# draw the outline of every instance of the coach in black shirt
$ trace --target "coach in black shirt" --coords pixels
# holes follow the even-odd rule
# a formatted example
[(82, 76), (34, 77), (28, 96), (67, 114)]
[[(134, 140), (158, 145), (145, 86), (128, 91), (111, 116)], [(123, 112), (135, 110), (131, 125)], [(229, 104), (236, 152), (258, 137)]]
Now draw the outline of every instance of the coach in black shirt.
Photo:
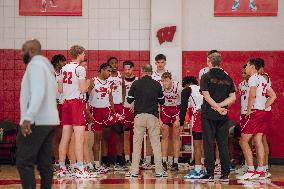
[(156, 81), (151, 78), (152, 72), (152, 67), (149, 63), (148, 65), (142, 65), (142, 78), (134, 82), (131, 87), (129, 91), (127, 99), (128, 103), (132, 103), (135, 99), (134, 106), (134, 110), (135, 114), (134, 125), (133, 151), (132, 158), (132, 163), (130, 172), (125, 175), (128, 177), (138, 177), (139, 169), (139, 164), (141, 156), (142, 141), (147, 128), (149, 136), (154, 155), (156, 177), (167, 177), (167, 173), (163, 170), (162, 163), (162, 159), (160, 137), (160, 130), (158, 108), (158, 104), (164, 104), (165, 101), (161, 85)]
[(201, 179), (212, 181), (214, 178), (214, 171), (215, 165), (214, 154), (214, 150), (215, 138), (217, 142), (220, 155), (221, 167), (221, 173), (222, 175), (220, 179), (222, 181), (229, 181), (228, 176), (230, 172), (230, 162), (228, 146), (228, 131), (229, 129), (227, 124), (228, 122), (228, 106), (234, 103), (236, 99), (235, 93), (235, 89), (233, 81), (224, 70), (220, 68), (221, 58), (220, 54), (218, 52), (211, 54), (207, 57), (207, 63), (210, 71), (202, 76), (200, 83), (200, 89), (204, 97), (204, 101), (202, 107), (202, 119), (203, 137), (204, 143), (205, 163), (207, 174)]

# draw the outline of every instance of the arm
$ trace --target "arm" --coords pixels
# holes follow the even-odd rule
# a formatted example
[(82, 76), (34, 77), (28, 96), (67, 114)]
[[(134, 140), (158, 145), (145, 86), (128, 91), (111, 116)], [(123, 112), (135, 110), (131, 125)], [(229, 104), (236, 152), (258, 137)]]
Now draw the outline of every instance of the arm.
[(136, 85), (136, 80), (132, 85), (128, 93), (127, 100), (127, 101), (130, 105), (134, 100), (134, 96)]
[(28, 75), (30, 84), (30, 100), (29, 105), (26, 112), (21, 119), (24, 120), (32, 122), (34, 122), (34, 120), (41, 106), (45, 95), (46, 87), (46, 80), (45, 75), (46, 75), (43, 69), (40, 64), (36, 63), (31, 63), (30, 68), (28, 71)]
[(256, 97), (256, 91), (257, 87), (255, 86), (253, 86), (249, 88), (249, 93), (248, 102), (247, 115), (250, 115), (252, 112), (253, 105), (255, 101)]
[(126, 90), (125, 81), (123, 77), (122, 82), (122, 100), (123, 102), (121, 103), (124, 103), (126, 94)]
[(60, 72), (60, 74), (59, 79), (57, 83), (58, 87), (58, 91), (59, 93), (63, 93), (63, 79), (62, 72)]
[(159, 85), (159, 91), (158, 98), (158, 102), (161, 106), (162, 105), (165, 103), (165, 100), (161, 85)]
[(187, 112), (188, 106), (188, 100), (190, 96), (191, 90), (189, 87), (187, 87), (183, 89), (181, 95), (181, 99), (180, 112), (179, 117), (180, 121), (180, 125), (184, 125), (185, 117)]
[(94, 87), (94, 80), (92, 79), (90, 79), (89, 86), (88, 87), (88, 91), (89, 95), (90, 95)]
[(277, 98), (276, 94), (272, 88), (271, 88), (267, 90), (267, 95), (269, 96), (266, 102), (265, 107), (266, 108), (270, 107), (276, 99)]
[(76, 71), (78, 74), (79, 81), (79, 85), (80, 93), (83, 94), (87, 92), (88, 88), (86, 78), (86, 71), (84, 67), (80, 66), (78, 66), (76, 70)]
[(236, 94), (234, 93), (230, 93), (228, 98), (225, 99), (225, 100), (220, 103), (219, 104), (220, 107), (224, 107), (232, 105), (236, 100)]
[(112, 92), (113, 88), (112, 84), (110, 87), (109, 97), (109, 101), (111, 108), (112, 112), (115, 113), (116, 113), (115, 110), (114, 105)]
[(212, 108), (219, 112), (221, 108), (218, 104), (218, 103), (215, 102), (211, 97), (208, 91), (202, 91), (202, 94), (204, 98)]

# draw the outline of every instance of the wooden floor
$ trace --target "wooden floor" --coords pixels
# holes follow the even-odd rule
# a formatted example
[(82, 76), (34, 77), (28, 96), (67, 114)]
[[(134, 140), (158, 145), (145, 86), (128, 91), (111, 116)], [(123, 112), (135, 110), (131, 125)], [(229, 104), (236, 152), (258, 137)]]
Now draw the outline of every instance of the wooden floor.
[[(194, 189), (213, 188), (218, 189), (225, 188), (223, 189), (230, 188), (284, 188), (284, 166), (272, 166), (271, 170), (272, 178), (264, 181), (249, 181), (241, 183), (235, 179), (235, 175), (231, 173), (229, 184), (221, 184), (217, 181), (213, 183), (186, 182), (181, 179), (186, 172), (187, 171), (181, 171), (177, 173), (169, 172), (169, 177), (166, 179), (156, 179), (154, 176), (153, 171), (149, 170), (147, 171), (143, 171), (141, 177), (136, 179), (124, 179), (124, 173), (120, 172), (111, 172), (106, 175), (102, 175), (101, 178), (97, 179), (88, 180), (84, 179), (68, 180), (60, 180), (54, 179), (53, 189), (99, 189), (149, 189)], [(16, 168), (14, 166), (0, 165), (0, 188), (11, 189), (20, 189), (21, 187), (20, 182)], [(38, 174), (36, 178), (39, 178)], [(39, 184), (39, 179), (37, 179), (37, 180)]]

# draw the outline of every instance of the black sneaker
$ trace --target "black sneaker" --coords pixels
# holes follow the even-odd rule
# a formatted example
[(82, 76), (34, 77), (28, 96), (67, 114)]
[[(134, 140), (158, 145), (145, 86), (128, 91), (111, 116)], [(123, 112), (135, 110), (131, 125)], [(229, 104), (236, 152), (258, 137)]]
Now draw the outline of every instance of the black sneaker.
[(167, 171), (167, 162), (163, 162), (162, 164), (164, 168), (165, 171)]
[(199, 179), (199, 180), (207, 182), (214, 182), (214, 175), (211, 175), (207, 174), (205, 175)]
[(222, 175), (219, 179), (220, 182), (229, 182), (229, 178), (228, 175)]
[(172, 168), (171, 166), (171, 171), (178, 171), (178, 163), (173, 163)]

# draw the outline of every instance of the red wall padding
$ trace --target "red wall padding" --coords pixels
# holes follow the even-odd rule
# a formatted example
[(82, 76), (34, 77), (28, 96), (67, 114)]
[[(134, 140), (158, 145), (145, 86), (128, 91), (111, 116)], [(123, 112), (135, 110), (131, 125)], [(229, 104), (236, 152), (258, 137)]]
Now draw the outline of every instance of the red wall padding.
[[(272, 87), (277, 94), (277, 98), (272, 108), (273, 116), (273, 122), (271, 126), (272, 130), (270, 138), (271, 145), (272, 157), (279, 157), (284, 158), (284, 98), (283, 94), (284, 90), (284, 51), (225, 51), (221, 52), (222, 58), (222, 66), (229, 74), (234, 80), (237, 87), (241, 80), (241, 73), (242, 67), (246, 62), (249, 58), (258, 57), (262, 57), (265, 61), (265, 71), (270, 75), (272, 82)], [(203, 51), (183, 51), (183, 76), (190, 75), (198, 77), (199, 70), (206, 66), (207, 56), (207, 52)], [(229, 111), (231, 119), (238, 121), (239, 119), (239, 101), (231, 107)]]

